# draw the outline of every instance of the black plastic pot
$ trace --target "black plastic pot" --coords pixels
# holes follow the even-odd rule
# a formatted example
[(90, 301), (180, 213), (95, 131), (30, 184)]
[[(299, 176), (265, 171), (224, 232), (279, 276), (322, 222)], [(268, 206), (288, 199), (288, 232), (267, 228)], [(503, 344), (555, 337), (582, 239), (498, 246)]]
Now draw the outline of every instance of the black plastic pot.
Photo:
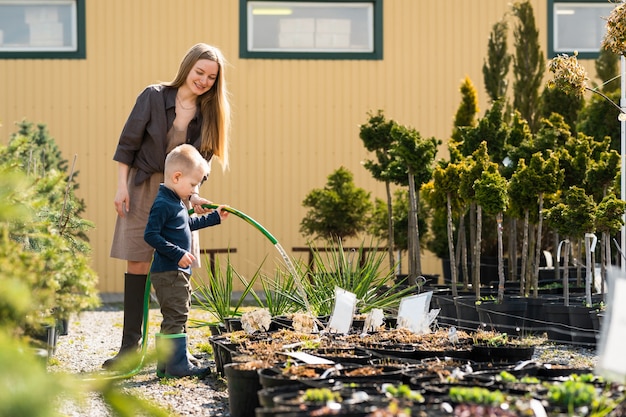
[(570, 322), (572, 343), (585, 346), (594, 347), (596, 346), (596, 333), (590, 312), (592, 311), (592, 307), (577, 305), (575, 306), (570, 306), (569, 315), (570, 313)]
[(481, 323), (486, 329), (514, 335), (519, 334), (524, 328), (527, 306), (527, 302), (516, 299), (505, 300), (501, 303), (491, 302), (483, 302), (477, 305), (476, 308)]
[(249, 417), (255, 415), (255, 410), (259, 405), (258, 391), (262, 388), (258, 376), (258, 370), (242, 368), (241, 364), (235, 363), (231, 363), (224, 366), (224, 374), (227, 381), (229, 400), (230, 413), (231, 417)]
[(531, 359), (535, 350), (534, 346), (527, 346), (507, 345), (499, 346), (477, 345), (472, 346), (472, 359), (476, 362), (505, 363), (515, 363), (517, 362)]
[(475, 303), (476, 299), (475, 295), (460, 295), (454, 298), (457, 313), (458, 327), (464, 330), (475, 331), (480, 325), (480, 320)]

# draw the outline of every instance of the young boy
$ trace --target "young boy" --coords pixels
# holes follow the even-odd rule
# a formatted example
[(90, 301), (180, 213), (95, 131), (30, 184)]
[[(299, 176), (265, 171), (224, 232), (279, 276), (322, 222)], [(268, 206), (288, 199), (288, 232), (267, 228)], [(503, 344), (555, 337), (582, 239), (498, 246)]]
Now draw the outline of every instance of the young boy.
[(210, 170), (209, 164), (193, 146), (184, 143), (172, 150), (167, 156), (165, 161), (164, 178), (151, 209), (144, 235), (145, 241), (156, 249), (150, 271), (150, 276), (162, 313), (161, 333), (156, 335), (157, 361), (157, 375), (176, 378), (186, 376), (196, 376), (203, 377), (209, 373), (211, 369), (196, 367), (190, 362), (188, 357), (186, 327), (191, 301), (191, 288), (190, 284), (191, 266), (195, 259), (191, 252), (191, 231), (210, 226), (218, 225), (227, 218), (229, 213), (221, 206), (209, 214), (199, 217), (190, 217), (185, 203), (196, 190), (200, 183), (209, 176)]

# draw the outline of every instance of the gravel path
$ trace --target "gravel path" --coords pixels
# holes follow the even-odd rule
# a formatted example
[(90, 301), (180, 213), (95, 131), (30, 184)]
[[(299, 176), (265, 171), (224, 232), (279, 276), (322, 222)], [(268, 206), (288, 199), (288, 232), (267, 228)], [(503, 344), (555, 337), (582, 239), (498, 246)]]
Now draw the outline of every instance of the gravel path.
[[(214, 361), (201, 349), (208, 344), (209, 330), (205, 328), (189, 328), (190, 350), (201, 359), (204, 366), (211, 366), (213, 373), (203, 381), (195, 378), (185, 378), (162, 381), (156, 376), (155, 363), (148, 363), (137, 375), (125, 380), (120, 380), (119, 386), (126, 392), (151, 401), (170, 412), (171, 416), (209, 416), (230, 417), (226, 384), (224, 379), (216, 375)], [(99, 310), (84, 312), (70, 320), (68, 335), (59, 337), (56, 349), (48, 368), (50, 372), (67, 372), (90, 377), (92, 373), (112, 374), (101, 371), (101, 366), (104, 360), (115, 355), (120, 345), (122, 328), (123, 312), (116, 306), (105, 306)], [(62, 412), (69, 417), (108, 417), (113, 415), (98, 396), (92, 394), (85, 403), (80, 405), (70, 403), (62, 405)], [(162, 316), (157, 308), (149, 311), (149, 350), (154, 350), (154, 334), (158, 332)], [(192, 318), (209, 320), (211, 315), (202, 311), (192, 310)]]
[[(156, 376), (154, 363), (148, 363), (137, 375), (119, 382), (119, 386), (127, 393), (150, 400), (169, 411), (172, 416), (204, 416), (229, 417), (228, 393), (225, 380), (216, 374), (213, 359), (202, 350), (209, 345), (208, 340), (210, 333), (207, 327), (201, 328), (189, 327), (190, 349), (196, 356), (200, 356), (204, 366), (210, 365), (214, 372), (205, 380), (186, 378), (162, 381)], [(81, 377), (96, 373), (108, 374), (101, 371), (102, 362), (116, 353), (120, 344), (123, 314), (118, 305), (106, 305), (95, 311), (84, 312), (70, 319), (68, 335), (59, 337), (56, 349), (48, 367), (50, 372), (63, 372), (77, 374)], [(534, 359), (544, 362), (557, 363), (580, 368), (592, 368), (598, 360), (594, 350), (557, 345), (550, 343), (536, 347)], [(86, 402), (80, 405), (67, 403), (62, 406), (62, 412), (69, 417), (108, 417), (113, 415), (98, 396), (92, 394)], [(151, 309), (149, 319), (149, 351), (154, 349), (154, 334), (159, 330), (161, 315), (158, 309)], [(190, 318), (211, 321), (211, 316), (206, 312), (193, 308)]]

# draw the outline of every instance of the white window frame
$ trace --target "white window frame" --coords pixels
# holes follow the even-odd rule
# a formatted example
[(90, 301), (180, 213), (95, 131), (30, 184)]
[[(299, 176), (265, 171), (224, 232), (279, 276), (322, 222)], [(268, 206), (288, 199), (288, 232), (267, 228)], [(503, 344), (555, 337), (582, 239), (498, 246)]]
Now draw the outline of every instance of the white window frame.
[[(71, 54), (84, 54), (84, 30), (81, 34), (81, 27), (84, 27), (84, 0), (0, 0), (0, 57), (18, 58), (23, 57), (65, 57), (72, 58)], [(79, 17), (79, 7), (82, 13)]]
[(293, 0), (240, 0), (241, 29), (240, 54), (241, 58), (283, 58), (378, 59), (382, 59), (382, 0), (357, 1), (353, 0), (322, 1), (318, 0), (301, 1)]

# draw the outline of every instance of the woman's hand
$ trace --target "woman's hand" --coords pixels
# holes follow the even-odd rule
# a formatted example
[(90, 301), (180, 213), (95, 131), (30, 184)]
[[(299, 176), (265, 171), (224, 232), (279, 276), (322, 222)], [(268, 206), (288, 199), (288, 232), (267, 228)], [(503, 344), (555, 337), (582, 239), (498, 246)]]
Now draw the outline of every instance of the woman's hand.
[(204, 204), (212, 204), (212, 202), (206, 199), (201, 197), (196, 193), (191, 195), (189, 202), (194, 210), (194, 213), (198, 215), (202, 215), (213, 211), (213, 209), (205, 208), (201, 206)]
[(120, 217), (125, 217), (125, 214), (130, 211), (130, 201), (127, 184), (130, 167), (127, 165), (120, 162), (118, 165), (118, 188), (115, 196), (114, 203), (115, 209)]
[(119, 187), (116, 193), (114, 201), (115, 210), (120, 217), (125, 217), (125, 214), (130, 211), (130, 202), (128, 190), (126, 187)]

